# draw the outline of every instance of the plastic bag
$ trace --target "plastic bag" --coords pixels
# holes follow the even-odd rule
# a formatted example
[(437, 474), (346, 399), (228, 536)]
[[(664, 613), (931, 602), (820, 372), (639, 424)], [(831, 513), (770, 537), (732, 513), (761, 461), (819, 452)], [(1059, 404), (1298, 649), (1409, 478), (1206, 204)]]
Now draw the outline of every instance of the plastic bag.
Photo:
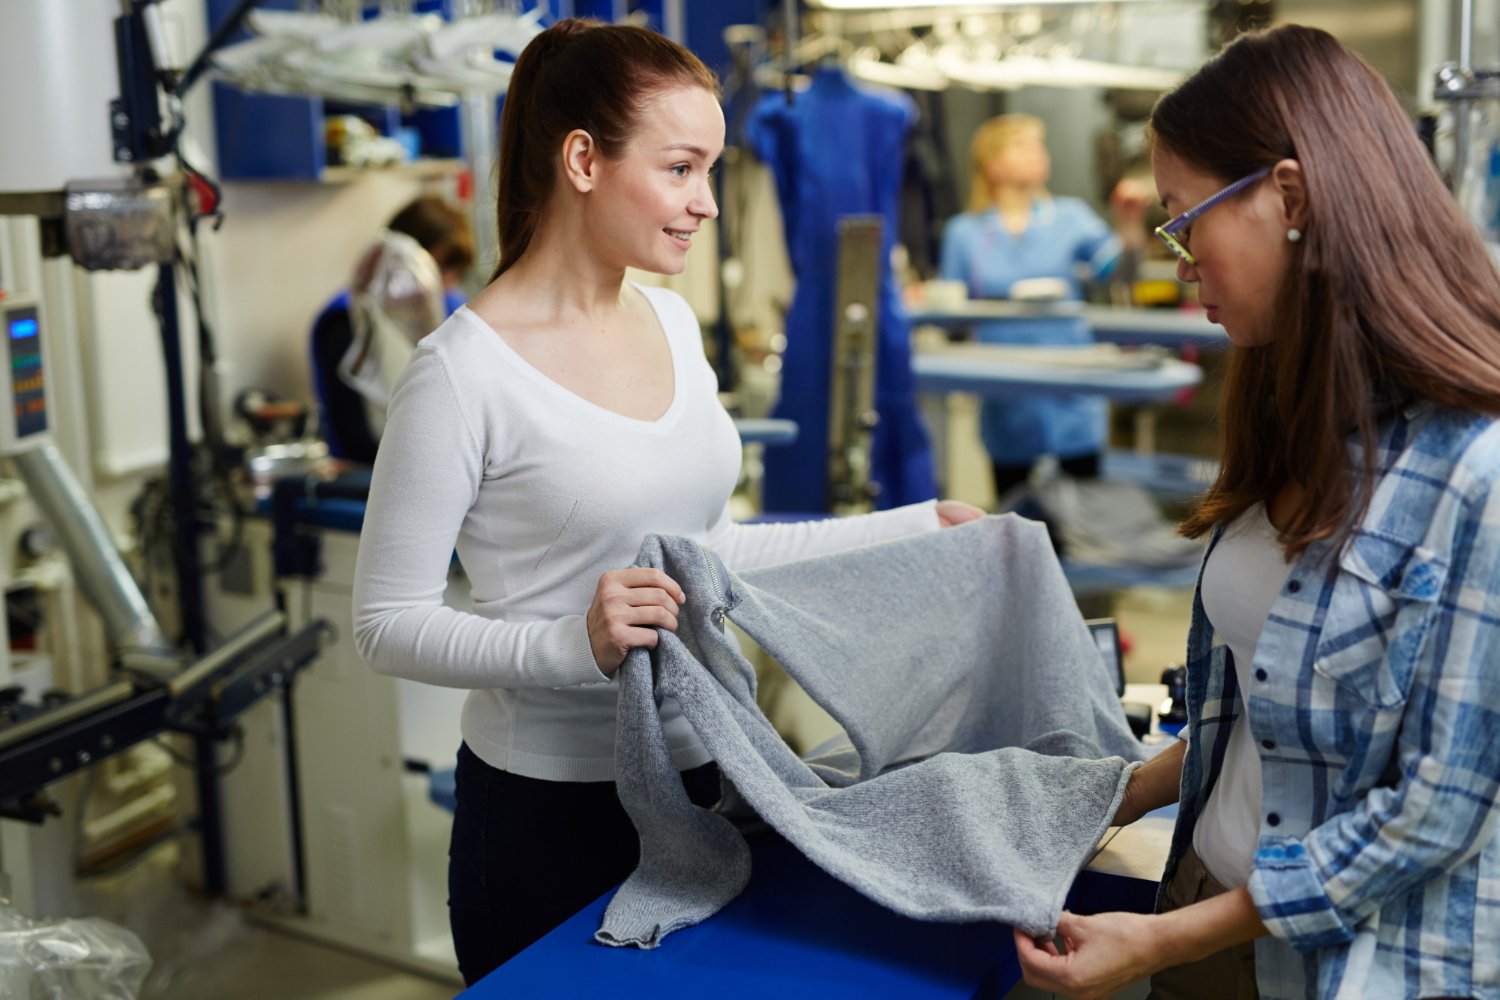
[(136, 1000), (152, 963), (150, 957), (138, 936), (124, 928), (99, 918), (86, 918), (38, 921), (27, 919), (0, 897), (0, 997), (18, 1000)]
[(444, 288), (440, 269), (429, 253), (414, 239), (399, 232), (385, 231), (361, 258), (351, 284), (351, 322), (354, 340), (338, 365), (339, 378), (365, 398), (372, 428), (383, 428), (385, 412), (395, 383), (413, 353), (416, 342), (437, 327), (445, 316)]

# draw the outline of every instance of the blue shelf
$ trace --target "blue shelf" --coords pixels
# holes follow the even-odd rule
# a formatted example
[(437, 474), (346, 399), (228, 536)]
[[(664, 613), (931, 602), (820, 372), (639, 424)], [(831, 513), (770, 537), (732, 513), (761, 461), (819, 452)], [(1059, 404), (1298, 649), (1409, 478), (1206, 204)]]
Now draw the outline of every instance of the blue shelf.
[[(403, 115), (396, 106), (336, 104), (313, 97), (292, 97), (245, 93), (225, 83), (213, 84), (220, 177), (230, 181), (264, 180), (320, 181), (330, 166), (323, 122), (329, 114), (351, 113), (371, 122), (382, 135), (394, 135), (399, 128), (408, 127), (419, 131), (421, 158), (463, 158), (459, 108), (425, 109)], [(684, 3), (687, 42), (711, 65), (723, 73), (728, 61), (721, 37), (726, 22), (758, 22), (769, 0), (722, 0), (716, 5)], [(631, 13), (644, 13), (654, 27), (664, 27), (666, 0), (566, 0), (551, 7), (556, 12), (615, 21)], [(236, 0), (205, 0), (210, 28), (219, 25), (235, 6)], [(451, 3), (446, 0), (417, 0), (416, 12), (451, 16)], [(297, 11), (297, 0), (262, 0), (261, 8)], [(523, 9), (535, 8), (537, 0), (524, 0)]]
[(324, 115), (320, 100), (309, 98), (249, 94), (217, 81), (213, 86), (220, 176), (226, 180), (318, 180), (327, 166), (327, 152), (323, 129)]

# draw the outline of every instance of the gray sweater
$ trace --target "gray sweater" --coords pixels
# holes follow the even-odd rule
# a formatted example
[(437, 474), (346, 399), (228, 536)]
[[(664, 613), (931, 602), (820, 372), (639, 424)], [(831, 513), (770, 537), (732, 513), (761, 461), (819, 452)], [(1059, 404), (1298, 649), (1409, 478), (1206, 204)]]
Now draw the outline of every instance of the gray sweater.
[[(661, 730), (659, 702), (674, 697), (731, 785), (760, 817), (828, 872), (885, 906), (916, 918), (959, 922), (994, 919), (1036, 934), (1054, 929), (1069, 885), (1110, 823), (1140, 747), (1128, 730), (1110, 678), (1040, 526), (1007, 514), (948, 530), (735, 575), (702, 545), (678, 537), (648, 536), (637, 564), (663, 569), (689, 595), (676, 633), (662, 632), (655, 651), (634, 650), (621, 668), (616, 764), (619, 795), (641, 835), (641, 861), (610, 903), (596, 938), (607, 944), (654, 948), (669, 933), (706, 919), (734, 898), (749, 878), (749, 852), (742, 836), (725, 816), (689, 803)], [(726, 615), (765, 649), (846, 731), (852, 750), (823, 760), (802, 761), (782, 741), (756, 705), (754, 671), (722, 630)]]

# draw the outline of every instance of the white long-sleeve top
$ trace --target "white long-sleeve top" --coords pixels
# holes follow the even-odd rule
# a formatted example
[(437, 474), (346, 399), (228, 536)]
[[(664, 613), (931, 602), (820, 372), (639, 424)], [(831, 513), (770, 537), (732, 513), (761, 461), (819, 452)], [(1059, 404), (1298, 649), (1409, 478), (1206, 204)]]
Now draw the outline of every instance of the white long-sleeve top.
[[(700, 539), (732, 568), (742, 570), (935, 529), (938, 523), (933, 502), (852, 518), (777, 525), (733, 524), (727, 505), (738, 476), (742, 447), (732, 421), (718, 400), (716, 378), (704, 355), (699, 325), (688, 304), (673, 292), (642, 287), (668, 340), (674, 371), (674, 397), (657, 421), (632, 419), (584, 400), (532, 367), (477, 315), (464, 307), (420, 343), (394, 390), (375, 466), (359, 548), (353, 597), (354, 641), (362, 657), (379, 673), (470, 690), (460, 721), (463, 739), (478, 757), (495, 767), (536, 778), (572, 781), (613, 780), (617, 688), (594, 663), (584, 617), (601, 573), (630, 566), (648, 532)], [(679, 770), (701, 765), (710, 759), (674, 702), (662, 706), (664, 726)], [(471, 581), (473, 613), (456, 611), (441, 603), (454, 550)]]

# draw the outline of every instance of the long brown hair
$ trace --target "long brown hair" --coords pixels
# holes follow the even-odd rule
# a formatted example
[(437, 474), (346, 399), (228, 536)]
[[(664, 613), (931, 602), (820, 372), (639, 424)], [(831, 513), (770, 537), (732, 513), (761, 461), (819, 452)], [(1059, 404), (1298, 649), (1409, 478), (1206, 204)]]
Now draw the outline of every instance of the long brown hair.
[(655, 92), (674, 85), (697, 85), (720, 97), (718, 79), (691, 51), (647, 28), (574, 18), (562, 20), (533, 39), (518, 57), (505, 97), (501, 117), (498, 175), (498, 221), (500, 257), (494, 278), (513, 265), (527, 249), (554, 188), (563, 138), (575, 128), (588, 132), (604, 156), (618, 157), (634, 133), (641, 104)]
[[(1307, 190), (1308, 216), (1303, 239), (1295, 245), (1272, 321), (1283, 334), (1264, 348), (1232, 348), (1220, 405), (1221, 465), (1217, 480), (1180, 530), (1194, 538), (1272, 498), (1293, 481), (1302, 487), (1302, 499), (1281, 527), (1280, 539), (1290, 557), (1323, 539), (1344, 540), (1368, 507), (1376, 471), (1376, 433), (1386, 407), (1422, 399), (1469, 411), (1500, 413), (1500, 278), (1482, 240), (1449, 193), (1384, 79), (1358, 56), (1324, 31), (1291, 25), (1241, 36), (1155, 105), (1150, 124), (1153, 141), (1193, 166), (1227, 183), (1289, 157), (1300, 162)], [(1351, 432), (1361, 457), (1351, 461)]]

